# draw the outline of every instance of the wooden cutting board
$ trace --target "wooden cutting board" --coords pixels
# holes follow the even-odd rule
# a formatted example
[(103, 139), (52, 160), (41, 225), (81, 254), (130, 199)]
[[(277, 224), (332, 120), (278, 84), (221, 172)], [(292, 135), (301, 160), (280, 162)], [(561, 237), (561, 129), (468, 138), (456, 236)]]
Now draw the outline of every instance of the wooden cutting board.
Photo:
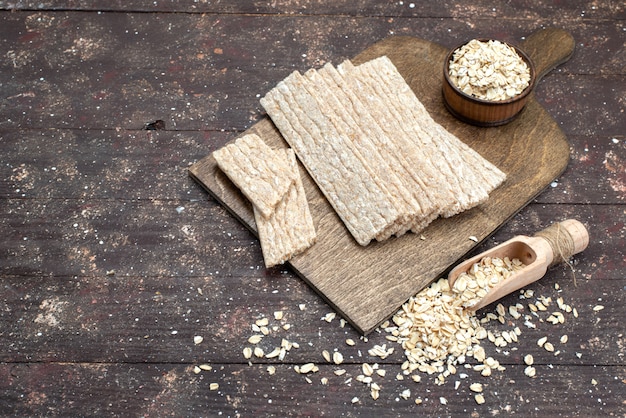
[[(363, 247), (357, 244), (302, 166), (300, 168), (318, 236), (317, 243), (304, 253), (293, 258), (289, 263), (295, 272), (321, 295), (333, 308), (362, 333), (367, 334), (395, 313), (406, 300), (452, 267), (477, 244), (470, 236), (481, 242), (528, 203), (564, 171), (569, 159), (569, 146), (563, 133), (548, 113), (532, 97), (520, 116), (508, 125), (491, 128), (479, 128), (461, 122), (449, 114), (442, 103), (441, 88), (443, 65), (447, 49), (432, 42), (411, 37), (391, 37), (371, 46), (353, 59), (355, 65), (383, 55), (388, 56), (435, 120), (468, 144), (507, 174), (507, 181), (492, 193), (489, 200), (482, 205), (452, 218), (435, 220), (421, 235), (409, 234)], [(242, 222), (256, 234), (251, 205), (217, 167), (214, 159), (209, 155), (190, 167), (190, 175)], [(570, 33), (557, 29), (545, 29), (530, 35), (520, 46), (535, 62), (539, 78), (558, 65), (568, 60), (574, 51), (574, 41)], [(270, 120), (266, 117), (245, 132), (258, 133), (272, 148), (288, 147)]]

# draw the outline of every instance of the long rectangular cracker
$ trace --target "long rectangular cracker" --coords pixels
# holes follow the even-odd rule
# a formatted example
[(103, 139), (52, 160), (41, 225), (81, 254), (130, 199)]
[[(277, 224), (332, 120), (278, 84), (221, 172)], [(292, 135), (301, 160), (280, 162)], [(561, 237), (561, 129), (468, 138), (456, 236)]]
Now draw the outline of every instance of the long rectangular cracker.
[(390, 103), (398, 112), (402, 112), (420, 123), (407, 125), (416, 132), (424, 148), (435, 147), (444, 158), (436, 159), (437, 167), (449, 182), (454, 185), (453, 190), (456, 202), (442, 209), (442, 216), (450, 216), (473, 207), (487, 199), (489, 192), (502, 183), (506, 175), (436, 122), (432, 118), (388, 58), (382, 57), (364, 64), (358, 67), (372, 76), (374, 80), (387, 89), (387, 97), (395, 98)]
[(377, 240), (382, 234), (388, 236), (405, 232), (408, 219), (421, 213), (419, 205), (412, 197), (388, 161), (381, 153), (386, 148), (378, 146), (382, 137), (379, 132), (374, 132), (369, 129), (349, 111), (350, 99), (342, 90), (336, 88), (328, 72), (334, 70), (333, 66), (328, 65), (318, 71), (308, 71), (305, 76), (309, 82), (305, 84), (310, 95), (316, 98), (322, 107), (333, 109), (336, 118), (334, 122), (338, 131), (350, 139), (344, 143), (348, 150), (362, 163), (366, 170), (372, 173), (372, 178), (379, 182), (380, 187), (386, 191), (386, 197), (401, 216), (376, 235)]
[(266, 217), (259, 213), (258, 209), (254, 206), (254, 215), (266, 267), (270, 267), (281, 264), (313, 245), (316, 239), (316, 233), (305, 192), (298, 169), (295, 155), (292, 149), (274, 151), (280, 160), (286, 161), (293, 176), (294, 180), (283, 198), (270, 216)]
[(400, 215), (389, 200), (387, 191), (381, 187), (379, 181), (350, 150), (346, 144), (350, 140), (345, 135), (341, 135), (317, 104), (299, 85), (303, 82), (299, 73), (294, 73), (280, 83), (260, 101), (286, 140), (294, 150), (351, 233), (359, 244), (365, 245), (390, 224), (396, 221)]
[[(388, 73), (383, 76), (379, 73), (386, 70), (387, 61), (383, 59), (377, 59), (356, 67), (351, 67), (351, 73), (363, 79), (363, 83), (376, 90), (378, 96), (382, 102), (380, 106), (395, 120), (399, 141), (403, 141), (403, 147), (407, 160), (411, 161), (411, 166), (418, 170), (427, 185), (427, 190), (438, 211), (437, 215), (456, 205), (467, 205), (464, 201), (464, 195), (460, 192), (459, 179), (450, 168), (447, 162), (449, 155), (441, 150), (433, 139), (432, 133), (433, 127), (430, 120), (414, 114), (410, 108), (414, 104), (402, 95), (411, 91), (403, 80), (393, 79)], [(413, 230), (419, 229), (424, 224), (420, 222)]]
[[(446, 191), (447, 183), (441, 182), (433, 165), (429, 158), (423, 158), (417, 150), (418, 144), (410, 133), (405, 131), (404, 122), (398, 112), (392, 112), (386, 94), (374, 83), (369, 82), (362, 71), (355, 71), (363, 66), (355, 67), (347, 60), (339, 66), (337, 71), (333, 72), (334, 79), (341, 88), (350, 92), (350, 96), (355, 106), (364, 109), (358, 111), (369, 130), (382, 130), (387, 137), (377, 145), (384, 151), (384, 158), (388, 160), (392, 168), (403, 181), (409, 191), (422, 209), (422, 213), (413, 221), (425, 226), (438, 216), (440, 207)], [(446, 201), (452, 201), (452, 196), (448, 192)]]
[(261, 99), (261, 103), (285, 139), (291, 146), (358, 243), (364, 246), (373, 239), (383, 240), (393, 235), (399, 236), (409, 229), (417, 233), (438, 216), (449, 216), (484, 202), (490, 192), (504, 180), (505, 174), (433, 120), (389, 59), (382, 57), (358, 66), (346, 61), (336, 68), (329, 64), (318, 70), (308, 70), (304, 76), (295, 71)]
[(248, 134), (214, 152), (213, 155), (219, 167), (242, 192), (260, 212), (264, 217), (269, 217), (295, 180), (293, 174), (285, 160), (275, 158), (274, 152), (257, 134)]

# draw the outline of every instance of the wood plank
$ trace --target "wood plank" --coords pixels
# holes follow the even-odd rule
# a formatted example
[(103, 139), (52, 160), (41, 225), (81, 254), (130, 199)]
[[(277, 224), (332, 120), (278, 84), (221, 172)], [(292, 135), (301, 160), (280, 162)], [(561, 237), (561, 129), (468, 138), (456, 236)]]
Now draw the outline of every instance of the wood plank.
[[(522, 365), (509, 366), (506, 372), (493, 376), (489, 380), (474, 376), (460, 381), (459, 390), (454, 390), (452, 381), (440, 386), (428, 381), (418, 383), (394, 380), (395, 373), (388, 373), (386, 378), (377, 379), (382, 388), (380, 399), (372, 401), (367, 386), (356, 382), (345, 384), (346, 376), (355, 377), (359, 372), (360, 366), (347, 367), (349, 375), (338, 377), (332, 373), (333, 367), (325, 366), (311, 378), (311, 385), (287, 366), (278, 366), (274, 376), (269, 376), (262, 365), (248, 366), (225, 364), (213, 364), (213, 370), (194, 375), (192, 364), (54, 364), (26, 363), (12, 365), (0, 364), (0, 414), (14, 416), (55, 415), (66, 416), (83, 415), (86, 410), (96, 415), (133, 416), (157, 415), (162, 416), (317, 416), (357, 415), (374, 416), (424, 415), (433, 416), (490, 416), (504, 413), (534, 417), (551, 416), (622, 416), (626, 410), (622, 402), (624, 366), (583, 367), (579, 366), (559, 367), (537, 366), (539, 378), (531, 379), (524, 376)], [(475, 382), (483, 382), (486, 404), (477, 405), (468, 386)], [(406, 401), (399, 396), (407, 388), (412, 393)], [(322, 377), (329, 378), (329, 385), (319, 384)], [(210, 390), (210, 383), (219, 383), (218, 390)], [(414, 404), (417, 397), (424, 401), (419, 405)], [(440, 397), (446, 398), (447, 404), (441, 404)]]
[(449, 0), (432, 3), (419, 3), (406, 1), (380, 2), (375, 0), (361, 1), (356, 9), (352, 4), (327, 0), (318, 1), (310, 0), (294, 2), (287, 1), (255, 2), (241, 0), (225, 2), (217, 2), (190, 0), (181, 0), (173, 2), (147, 2), (139, 0), (97, 0), (86, 2), (78, 2), (71, 0), (23, 0), (17, 3), (6, 0), (0, 0), (0, 9), (42, 11), (63, 10), (104, 11), (179, 12), (194, 13), (247, 14), (349, 15), (354, 16), (374, 16), (414, 18), (444, 17), (461, 19), (468, 18), (474, 20), (478, 17), (497, 18), (509, 20), (518, 20), (522, 19), (535, 20), (542, 18), (559, 19), (623, 18), (626, 14), (626, 7), (618, 1), (597, 3), (584, 0), (570, 1), (563, 3), (541, 0), (528, 4), (524, 3), (508, 4), (493, 0), (482, 0), (474, 1), (470, 4), (462, 4)]
[[(4, 237), (0, 257), (10, 263), (2, 268), (3, 297), (0, 306), (0, 362), (47, 361), (67, 362), (170, 361), (173, 352), (177, 361), (243, 362), (242, 350), (252, 332), (250, 325), (258, 318), (283, 310), (292, 330), (276, 332), (261, 345), (267, 352), (284, 337), (301, 344), (301, 349), (291, 351), (285, 361), (300, 363), (321, 360), (319, 352), (324, 349), (340, 349), (348, 362), (381, 361), (367, 356), (367, 350), (377, 344), (390, 344), (381, 333), (371, 333), (368, 343), (360, 341), (358, 331), (348, 326), (340, 328), (337, 318), (331, 325), (319, 319), (333, 310), (293, 273), (282, 270), (265, 270), (257, 242), (245, 240), (246, 231), (223, 213), (224, 224), (215, 218), (174, 220), (165, 216), (158, 203), (150, 217), (152, 224), (128, 225), (127, 218), (148, 212), (139, 205), (112, 207), (109, 226), (93, 225), (104, 244), (79, 232), (68, 233), (63, 222), (72, 223), (71, 212), (57, 199), (41, 202), (33, 201), (13, 213), (30, 213), (32, 217), (21, 226), (0, 218), (0, 232)], [(578, 320), (568, 316), (565, 326), (536, 322), (537, 330), (528, 329), (519, 321), (523, 332), (518, 352), (533, 354), (538, 361), (559, 364), (621, 364), (622, 322), (624, 292), (615, 292), (625, 286), (623, 273), (626, 269), (624, 223), (616, 222), (624, 210), (619, 206), (559, 205), (559, 217), (594, 221), (589, 248), (573, 258), (578, 287), (572, 285), (572, 272), (565, 266), (555, 267), (541, 280), (531, 286), (537, 296), (562, 297), (580, 312)], [(555, 205), (531, 205), (473, 252), (478, 252), (530, 229), (537, 230), (555, 220)], [(544, 335), (559, 337), (567, 332), (571, 343), (560, 358), (553, 358), (534, 343)], [(161, 238), (184, 225), (203, 225), (214, 230), (215, 235), (207, 234), (195, 226), (193, 243), (202, 242), (202, 249), (190, 250), (190, 243)], [(402, 364), (404, 353), (399, 349), (383, 363)], [(126, 231), (126, 241), (109, 239), (106, 231)], [(505, 364), (511, 364), (511, 358), (491, 347), (489, 352)], [(37, 205), (59, 208), (58, 216), (50, 216), (52, 209), (38, 216)], [(502, 301), (506, 306), (520, 302), (515, 293)], [(511, 329), (508, 322), (491, 324), (496, 330)], [(202, 335), (206, 341), (197, 346), (192, 343), (195, 335)], [(346, 337), (360, 342), (354, 347), (344, 345)], [(92, 207), (93, 212), (105, 218), (101, 207)], [(591, 309), (599, 303), (606, 308), (597, 313)], [(199, 204), (189, 212), (206, 210)], [(174, 213), (175, 201), (165, 213)], [(158, 225), (173, 225), (164, 231)], [(69, 213), (71, 218), (65, 222), (62, 217)], [(493, 311), (493, 305), (482, 313)]]
[[(0, 273), (10, 275), (56, 277), (104, 277), (107, 271), (114, 270), (119, 277), (154, 276), (250, 276), (251, 280), (272, 280), (282, 269), (265, 270), (257, 239), (216, 202), (161, 201), (75, 200), (51, 199), (3, 199), (0, 208), (0, 253), (4, 262), (0, 265)], [(591, 246), (580, 256), (584, 263), (597, 263), (596, 269), (608, 269), (607, 274), (620, 276), (620, 268), (626, 268), (622, 259), (624, 244), (623, 205), (603, 205), (575, 204), (571, 205), (531, 204), (500, 229), (484, 245), (493, 245), (519, 234), (531, 234), (546, 227), (555, 221), (574, 218), (595, 226), (591, 232)], [(607, 247), (616, 250), (607, 256), (611, 266), (606, 266), (601, 257)], [(485, 250), (485, 246), (474, 244), (472, 251)]]
[[(0, 279), (0, 416), (168, 415), (189, 416), (323, 415), (328, 416), (483, 416), (515, 414), (525, 416), (624, 416), (624, 276), (626, 257), (624, 138), (624, 2), (612, 1), (464, 2), (349, 2), (296, 0), (287, 2), (211, 1), (0, 0), (0, 23), (0, 68), (5, 76), (0, 86)], [(264, 270), (256, 239), (183, 173), (189, 162), (198, 160), (264, 117), (257, 98), (295, 68), (301, 70), (350, 57), (389, 34), (415, 36), (449, 47), (477, 34), (517, 42), (536, 28), (556, 25), (570, 30), (577, 42), (574, 58), (543, 80), (535, 99), (555, 118), (570, 140), (570, 164), (559, 180), (472, 252), (477, 252), (519, 233), (539, 230), (554, 221), (576, 216), (589, 225), (593, 245), (574, 259), (578, 287), (571, 286), (571, 271), (560, 265), (532, 287), (539, 294), (564, 297), (581, 311), (579, 319), (556, 327), (542, 321), (534, 331), (525, 327), (517, 350), (490, 350), (508, 369), (486, 379), (471, 371), (438, 386), (425, 374), (419, 384), (394, 379), (403, 359), (400, 349), (379, 364), (388, 370), (379, 401), (371, 400), (368, 388), (355, 380), (373, 344), (391, 343), (375, 331), (366, 344), (352, 327), (319, 320), (332, 309), (289, 269)], [(241, 354), (253, 320), (282, 308), (293, 327), (285, 336), (301, 343), (269, 377), (267, 359), (248, 366)], [(351, 384), (331, 373), (338, 367), (323, 364), (320, 350), (337, 348), (344, 353)], [(556, 338), (566, 332), (571, 339), (557, 358), (534, 344), (541, 335)], [(321, 366), (310, 384), (293, 371), (293, 365), (313, 361)], [(486, 405), (477, 406), (466, 387), (477, 380), (485, 385)], [(533, 380), (523, 375), (522, 356), (532, 352), (539, 372)], [(168, 131), (138, 131), (148, 122), (165, 119)], [(192, 366), (209, 361), (215, 369), (195, 375)], [(193, 345), (193, 335), (204, 335), (203, 344)], [(405, 401), (399, 393), (411, 388), (411, 397)], [(346, 337), (358, 341), (353, 348), (344, 343)], [(218, 391), (210, 391), (210, 382), (220, 382)], [(591, 311), (597, 303), (607, 306), (600, 312)], [(419, 395), (425, 402), (418, 407), (412, 400)], [(322, 376), (329, 378), (329, 386), (319, 384)], [(87, 232), (73, 231), (73, 221)], [(512, 294), (504, 304), (520, 301)]]
[[(292, 274), (276, 274), (258, 279), (251, 274), (232, 275), (225, 273), (205, 276), (150, 276), (106, 275), (91, 277), (43, 277), (3, 276), (4, 295), (1, 306), (0, 362), (122, 363), (207, 362), (247, 364), (242, 349), (253, 346), (246, 341), (253, 335), (252, 324), (263, 316), (270, 319), (270, 333), (257, 345), (267, 353), (280, 345), (283, 338), (301, 345), (287, 353), (284, 361), (253, 357), (250, 362), (260, 364), (303, 364), (311, 361), (323, 364), (322, 350), (338, 350), (343, 354), (345, 364), (376, 363), (391, 365), (397, 370), (406, 359), (400, 346), (386, 339), (386, 332), (374, 332), (365, 341), (349, 324), (342, 328), (338, 318), (329, 323), (320, 319), (333, 310)], [(500, 301), (506, 307), (520, 303), (524, 306), (523, 313), (536, 328), (529, 328), (524, 317), (516, 320), (507, 314), (504, 325), (494, 320), (484, 327), (495, 333), (520, 327), (519, 342), (499, 349), (485, 339), (481, 344), (487, 353), (504, 365), (522, 364), (524, 354), (532, 354), (537, 365), (623, 365), (623, 307), (626, 300), (624, 293), (614, 291), (625, 287), (626, 281), (617, 269), (606, 271), (617, 260), (604, 261), (586, 254), (576, 259), (576, 286), (572, 279), (572, 272), (564, 266), (555, 267), (540, 281), (526, 288), (535, 291), (535, 298), (526, 301), (513, 293)], [(578, 311), (579, 318), (565, 313), (565, 324), (553, 325), (544, 320), (557, 309), (555, 301), (559, 297)], [(531, 315), (527, 303), (541, 296), (550, 297), (553, 303), (548, 312)], [(385, 360), (368, 354), (368, 350), (383, 344), (395, 351)], [(538, 346), (535, 342), (546, 335), (560, 353), (555, 355)], [(479, 311), (480, 318), (497, 311), (493, 305)], [(285, 320), (274, 321), (273, 312), (281, 310)], [(194, 344), (193, 336), (203, 336), (202, 344)], [(559, 342), (562, 335), (569, 335), (566, 345)], [(357, 344), (348, 347), (346, 338), (352, 338)], [(601, 311), (592, 311), (597, 304), (606, 307)], [(272, 327), (290, 324), (290, 330)]]
[[(477, 19), (471, 27), (456, 19), (426, 19), (412, 20), (369, 17), (352, 18), (346, 17), (209, 16), (178, 14), (159, 15), (158, 19), (145, 19), (143, 14), (102, 14), (58, 12), (37, 23), (37, 14), (26, 12), (0, 13), (0, 55), (7, 57), (0, 67), (13, 75), (2, 86), (0, 127), (12, 129), (28, 126), (32, 128), (137, 129), (156, 119), (165, 120), (167, 129), (190, 130), (244, 130), (263, 117), (257, 95), (263, 94), (295, 68), (302, 70), (350, 57), (389, 34), (418, 36), (450, 47), (478, 34), (518, 43), (539, 25), (552, 25), (551, 21), (522, 21), (513, 27), (505, 20)], [(570, 29), (578, 43), (575, 56), (566, 66), (539, 85), (537, 98), (550, 114), (567, 119), (562, 128), (568, 134), (588, 134), (592, 127), (608, 135), (622, 135), (620, 121), (624, 107), (619, 98), (625, 94), (623, 43), (623, 32), (620, 24), (601, 21), (572, 22)], [(594, 109), (603, 109), (602, 117), (598, 117)]]
[[(83, 131), (49, 129), (44, 131), (31, 130), (1, 131), (4, 164), (0, 165), (0, 198), (45, 199), (149, 199), (190, 201), (211, 199), (186, 173), (187, 167), (230, 141), (235, 134), (229, 132), (159, 131), (107, 131), (87, 130)], [(562, 176), (536, 198), (539, 203), (585, 203), (622, 204), (625, 198), (624, 159), (626, 152), (626, 137), (622, 135), (610, 136), (568, 136), (571, 147), (569, 164)]]
[[(150, 201), (114, 200), (4, 199), (0, 216), (0, 227), (4, 238), (0, 244), (3, 261), (0, 266), (2, 274), (84, 276), (103, 275), (112, 270), (122, 276), (150, 275), (211, 274), (238, 274), (262, 264), (261, 252), (256, 238), (230, 218), (220, 206), (202, 201)], [(236, 258), (236, 262), (221, 255), (225, 245)]]
[(30, 130), (0, 131), (3, 143), (3, 163), (0, 167), (0, 197), (24, 198), (33, 199), (41, 198), (76, 199), (153, 199), (206, 200), (206, 193), (202, 193), (195, 183), (189, 179), (186, 171), (188, 166), (204, 156), (208, 150), (213, 150), (224, 145), (232, 134), (223, 132), (155, 131), (124, 130), (113, 131), (49, 129), (44, 131)]
[[(408, 234), (400, 238), (361, 247), (353, 239), (309, 176), (304, 175), (303, 181), (318, 234), (317, 244), (289, 262), (290, 266), (344, 317), (365, 334), (369, 333), (381, 322), (387, 318), (410, 296), (427, 285), (472, 248), (468, 237), (475, 236), (481, 242), (545, 188), (565, 169), (568, 159), (568, 144), (563, 134), (550, 117), (532, 98), (519, 118), (507, 125), (491, 129), (476, 128), (460, 122), (445, 111), (441, 96), (441, 64), (448, 50), (431, 42), (409, 37), (390, 37), (372, 46), (356, 57), (355, 65), (383, 55), (387, 55), (434, 119), (481, 154), (507, 174), (507, 182), (491, 193), (487, 203), (454, 217), (435, 221), (420, 234)], [(249, 205), (234, 186), (219, 170), (211, 155), (190, 167), (190, 174), (239, 219), (254, 230), (254, 223)], [(568, 58), (573, 51), (573, 39), (565, 31), (547, 30), (533, 34), (527, 39), (526, 48), (537, 63), (539, 76)], [(286, 147), (285, 142), (267, 118), (247, 131), (259, 134), (271, 147)]]
[(576, 203), (607, 202), (607, 204), (622, 204), (626, 199), (626, 137), (621, 135), (610, 136), (593, 135), (589, 136), (574, 136), (568, 137), (571, 147), (571, 153), (570, 162), (562, 176), (540, 195), (535, 200), (540, 203)]

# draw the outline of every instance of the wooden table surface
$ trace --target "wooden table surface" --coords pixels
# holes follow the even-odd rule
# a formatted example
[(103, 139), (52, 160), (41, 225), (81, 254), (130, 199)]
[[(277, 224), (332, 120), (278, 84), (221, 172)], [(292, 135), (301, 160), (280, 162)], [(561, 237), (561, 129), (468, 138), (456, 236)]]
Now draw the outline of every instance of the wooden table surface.
[[(0, 305), (0, 416), (396, 416), (404, 414), (436, 416), (626, 416), (625, 308), (626, 300), (626, 5), (621, 1), (451, 2), (370, 1), (149, 1), (0, 0)], [(331, 308), (288, 268), (265, 270), (258, 240), (188, 176), (187, 168), (265, 116), (258, 99), (289, 73), (353, 57), (368, 46), (391, 35), (415, 36), (449, 47), (473, 37), (495, 38), (516, 43), (543, 26), (568, 29), (577, 41), (573, 59), (546, 76), (536, 90), (537, 101), (558, 121), (571, 146), (571, 160), (564, 174), (474, 252), (482, 251), (517, 234), (531, 234), (557, 221), (576, 217), (589, 227), (591, 239), (588, 249), (572, 258), (572, 267), (559, 265), (533, 286), (532, 301), (515, 294), (502, 299), (504, 307), (521, 303), (531, 322), (506, 316), (505, 323), (491, 321), (485, 326), (494, 333), (520, 326), (519, 342), (498, 348), (485, 339), (484, 350), (506, 368), (487, 377), (462, 365), (441, 384), (424, 372), (419, 383), (402, 374), (403, 350), (381, 329), (364, 338), (338, 318), (324, 321)], [(242, 356), (255, 322), (269, 317), (269, 333), (258, 346), (269, 352), (284, 339), (298, 343), (282, 360)], [(372, 399), (368, 386), (356, 380), (364, 363), (376, 364), (387, 373), (374, 379), (381, 388), (379, 399)], [(576, 309), (579, 317), (567, 314), (562, 325), (545, 321), (559, 297)], [(528, 304), (540, 296), (553, 298), (548, 310), (532, 316)], [(367, 350), (381, 344), (395, 350), (386, 359), (371, 356)], [(340, 351), (345, 359), (342, 365), (328, 364), (321, 351)], [(485, 404), (476, 404), (470, 383), (483, 383)], [(298, 374), (293, 368), (313, 361), (320, 369), (315, 374)], [(533, 354), (536, 377), (525, 376), (524, 355)], [(555, 345), (555, 353), (538, 346), (536, 341), (545, 336)], [(154, 130), (156, 120), (163, 120), (165, 129)], [(274, 318), (276, 310), (285, 313), (282, 321)]]

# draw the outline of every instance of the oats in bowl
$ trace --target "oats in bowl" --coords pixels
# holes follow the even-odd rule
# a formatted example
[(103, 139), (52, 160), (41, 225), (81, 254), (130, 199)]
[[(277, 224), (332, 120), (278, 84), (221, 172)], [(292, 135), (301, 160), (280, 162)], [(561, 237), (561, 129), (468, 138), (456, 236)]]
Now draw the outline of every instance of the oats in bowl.
[(448, 70), (451, 81), (462, 91), (467, 94), (480, 99), (492, 101), (499, 101), (511, 99), (524, 91), (530, 84), (531, 75), (529, 66), (514, 48), (502, 42), (495, 40), (482, 41), (474, 39), (455, 50), (449, 63)]
[(535, 67), (529, 56), (517, 47), (496, 40), (482, 39), (474, 39), (450, 50), (445, 59), (443, 71), (443, 97), (446, 108), (460, 120), (474, 125), (487, 127), (503, 125), (513, 120), (525, 106), (536, 82)]

